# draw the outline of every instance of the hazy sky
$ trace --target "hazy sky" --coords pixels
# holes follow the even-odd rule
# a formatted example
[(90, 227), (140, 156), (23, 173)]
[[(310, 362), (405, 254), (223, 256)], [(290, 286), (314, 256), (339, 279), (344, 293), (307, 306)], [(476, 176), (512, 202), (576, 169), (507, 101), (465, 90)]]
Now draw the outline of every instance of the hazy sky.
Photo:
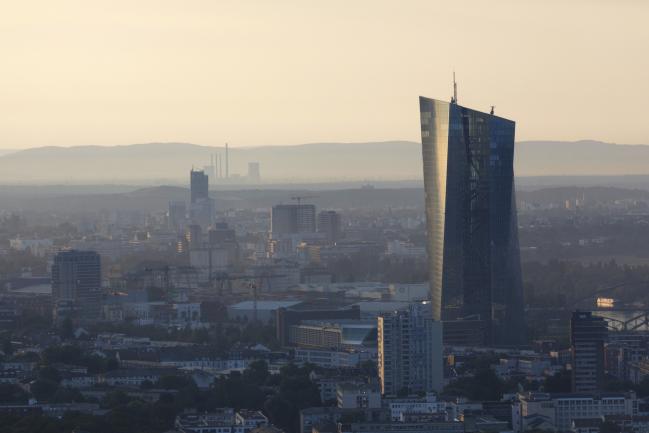
[(234, 146), (289, 144), (320, 141), (419, 140), (417, 95), (449, 99), (453, 68), (457, 71), (460, 103), (484, 110), (495, 104), (497, 114), (516, 119), (518, 139), (547, 139), (572, 140), (589, 138), (622, 143), (649, 143), (649, 1), (568, 1), (482, 0), (478, 1), (282, 0), (235, 1), (163, 0), (4, 0), (0, 20), (0, 148), (21, 148), (47, 145), (120, 144), (156, 141), (184, 141), (217, 146), (228, 140)]

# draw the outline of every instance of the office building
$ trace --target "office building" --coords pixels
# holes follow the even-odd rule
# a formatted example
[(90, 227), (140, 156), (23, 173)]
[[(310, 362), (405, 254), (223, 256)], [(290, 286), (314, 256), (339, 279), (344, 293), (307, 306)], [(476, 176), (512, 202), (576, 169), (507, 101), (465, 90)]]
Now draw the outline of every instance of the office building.
[(190, 188), (191, 202), (192, 204), (209, 198), (209, 180), (208, 176), (204, 171), (194, 170), (192, 169), (190, 173)]
[(187, 212), (186, 205), (184, 201), (169, 201), (168, 218), (168, 225), (171, 230), (180, 231), (182, 230), (186, 221), (186, 216)]
[(328, 242), (334, 243), (338, 240), (340, 236), (341, 224), (340, 215), (338, 212), (330, 210), (322, 210), (318, 215), (318, 222), (317, 231), (324, 234)]
[(376, 320), (345, 320), (341, 319), (334, 321), (328, 321), (306, 320), (289, 327), (289, 344), (303, 348), (338, 349), (358, 349), (366, 347), (376, 347)]
[(349, 382), (351, 383), (339, 383), (337, 386), (336, 398), (338, 407), (342, 409), (363, 409), (367, 408), (374, 409), (381, 408), (381, 394), (379, 388), (375, 384), (359, 383)]
[(378, 345), (378, 369), (382, 394), (397, 394), (405, 390), (412, 393), (436, 391), (441, 391), (443, 384), (443, 362), (442, 323), (432, 319), (430, 304), (426, 302), (410, 304), (408, 309), (380, 315), (378, 319), (377, 339)]
[(276, 312), (276, 335), (278, 340), (282, 346), (286, 346), (290, 345), (291, 328), (295, 325), (307, 320), (316, 321), (329, 321), (349, 319), (350, 320), (360, 320), (360, 310), (359, 306), (355, 305), (348, 307), (337, 308), (333, 306), (328, 309), (303, 307), (298, 308), (297, 305), (290, 307), (278, 308)]
[(613, 392), (609, 393), (579, 393), (555, 394), (536, 392), (519, 393), (518, 400), (512, 406), (512, 429), (516, 433), (533, 430), (539, 419), (543, 420), (545, 427), (538, 430), (557, 431), (570, 431), (574, 420), (598, 418), (611, 415), (628, 416), (634, 416), (638, 414), (638, 400), (634, 392), (622, 393)]
[(273, 206), (271, 214), (271, 232), (273, 237), (284, 235), (303, 233), (316, 233), (316, 210), (314, 205), (310, 204), (282, 204)]
[(605, 344), (607, 337), (607, 327), (605, 319), (601, 317), (593, 316), (591, 312), (577, 312), (572, 313), (571, 324), (572, 379), (572, 392), (591, 392), (598, 391), (605, 378), (604, 370)]
[(248, 182), (256, 184), (260, 183), (261, 179), (260, 172), (260, 166), (259, 162), (249, 162), (248, 165), (248, 174), (247, 176)]
[(190, 204), (189, 215), (192, 224), (197, 224), (201, 226), (205, 229), (212, 223), (213, 203), (209, 196), (209, 182), (208, 177), (204, 171), (198, 171), (192, 169), (190, 173)]
[(60, 305), (65, 304), (69, 306), (67, 312), (77, 318), (90, 319), (96, 320), (100, 314), (101, 290), (101, 264), (99, 254), (93, 251), (68, 250), (57, 253), (52, 266), (52, 293), (55, 304)]
[(436, 320), (466, 319), (483, 321), (485, 328), (485, 344), (506, 345), (517, 345), (525, 343), (523, 309), (523, 295), (520, 262), (513, 168), (515, 122), (503, 118), (470, 109), (459, 105), (456, 96), (449, 102), (419, 97), (428, 240), (428, 254), (433, 315)]

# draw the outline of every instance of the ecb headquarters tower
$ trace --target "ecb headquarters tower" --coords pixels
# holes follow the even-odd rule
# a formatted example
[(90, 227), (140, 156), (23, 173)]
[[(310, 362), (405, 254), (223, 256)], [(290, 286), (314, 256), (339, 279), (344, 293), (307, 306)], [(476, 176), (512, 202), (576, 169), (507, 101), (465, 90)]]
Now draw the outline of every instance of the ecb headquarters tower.
[(428, 239), (430, 282), (433, 316), (437, 320), (443, 320), (447, 332), (472, 336), (474, 343), (491, 345), (518, 345), (524, 342), (523, 300), (513, 168), (515, 122), (487, 113), (477, 111), (458, 105), (456, 96), (449, 102), (420, 97), (420, 112)]

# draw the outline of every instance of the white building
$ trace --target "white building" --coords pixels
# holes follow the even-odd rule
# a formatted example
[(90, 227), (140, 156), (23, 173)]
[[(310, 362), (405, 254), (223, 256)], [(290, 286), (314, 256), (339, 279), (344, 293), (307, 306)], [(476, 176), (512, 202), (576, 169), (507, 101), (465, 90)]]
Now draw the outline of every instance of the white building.
[(10, 248), (17, 251), (27, 251), (34, 256), (43, 257), (52, 251), (53, 247), (53, 241), (50, 239), (22, 239), (19, 238), (15, 239), (10, 239)]
[(638, 403), (635, 393), (615, 393), (585, 394), (577, 393), (555, 394), (532, 392), (518, 395), (518, 401), (512, 406), (512, 425), (515, 432), (522, 432), (528, 430), (529, 421), (534, 420), (540, 416), (544, 417), (560, 431), (567, 431), (571, 429), (573, 420), (594, 418), (609, 415), (620, 415), (633, 416), (638, 414)]
[(431, 414), (444, 413), (446, 409), (446, 402), (438, 402), (435, 394), (428, 393), (424, 398), (400, 398), (386, 399), (382, 402), (389, 412), (391, 420), (395, 422), (402, 421), (404, 414), (408, 413), (417, 414)]
[(294, 357), (296, 362), (314, 364), (326, 368), (347, 368), (356, 367), (361, 363), (365, 361), (376, 359), (376, 351), (366, 350), (347, 350), (343, 349), (337, 350), (315, 349), (303, 348), (295, 348)]

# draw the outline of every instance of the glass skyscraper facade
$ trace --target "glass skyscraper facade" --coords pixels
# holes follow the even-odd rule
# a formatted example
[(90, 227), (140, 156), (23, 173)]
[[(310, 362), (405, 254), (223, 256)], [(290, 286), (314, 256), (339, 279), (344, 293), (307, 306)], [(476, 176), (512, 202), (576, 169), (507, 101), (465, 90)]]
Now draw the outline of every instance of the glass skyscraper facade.
[(510, 120), (463, 107), (458, 104), (420, 97), (421, 128), (427, 222), (430, 281), (433, 316), (436, 320), (478, 319), (484, 331), (485, 344), (518, 345), (524, 342), (523, 294), (520, 264), (513, 167), (515, 123)]

